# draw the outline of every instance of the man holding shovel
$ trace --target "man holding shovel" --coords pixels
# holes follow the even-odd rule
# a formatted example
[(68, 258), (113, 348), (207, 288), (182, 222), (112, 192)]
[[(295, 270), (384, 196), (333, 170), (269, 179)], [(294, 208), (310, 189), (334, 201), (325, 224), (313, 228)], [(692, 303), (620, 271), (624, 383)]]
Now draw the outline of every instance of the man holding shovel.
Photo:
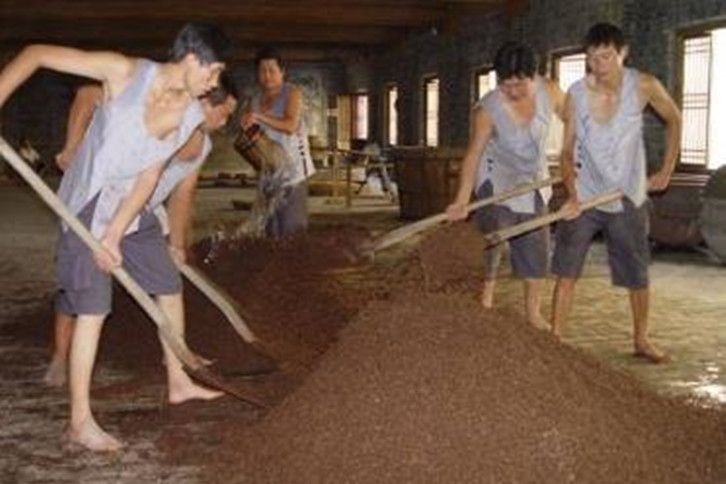
[[(180, 277), (172, 261), (155, 217), (143, 209), (156, 186), (164, 165), (186, 142), (202, 121), (203, 115), (197, 98), (217, 85), (219, 75), (225, 67), (223, 56), (229, 45), (227, 38), (216, 28), (201, 24), (189, 24), (180, 31), (170, 52), (170, 61), (162, 64), (109, 52), (88, 52), (58, 46), (34, 45), (26, 48), (0, 72), (0, 105), (40, 67), (92, 78), (102, 83), (106, 100), (95, 112), (87, 133), (61, 183), (58, 196), (101, 242), (103, 249), (94, 254), (65, 226), (58, 248), (57, 269), (68, 311), (77, 315), (70, 355), (70, 381), (71, 413), (68, 436), (71, 441), (95, 451), (117, 450), (123, 445), (97, 424), (90, 408), (90, 383), (102, 324), (111, 307), (111, 281), (108, 272), (123, 263), (142, 287), (157, 297), (158, 304), (171, 322), (176, 333), (181, 334), (184, 327)], [(176, 403), (195, 398), (210, 399), (222, 395), (193, 383), (168, 345), (162, 341), (165, 357), (170, 401)], [(143, 235), (132, 240), (127, 236), (136, 232)]]
[[(222, 127), (235, 109), (237, 101), (236, 90), (229, 77), (224, 73), (220, 76), (219, 85), (200, 98), (205, 121), (166, 166), (146, 208), (158, 216), (168, 237), (169, 249), (178, 264), (186, 261), (186, 236), (190, 218), (193, 198), (199, 172), (211, 149), (210, 133)], [(64, 171), (70, 166), (75, 152), (85, 133), (94, 111), (104, 100), (101, 85), (91, 84), (79, 88), (69, 113), (66, 144), (56, 158), (57, 165)], [(59, 298), (59, 305), (56, 309), (54, 328), (54, 341), (52, 358), (43, 380), (50, 386), (61, 386), (66, 382), (67, 364), (75, 316), (62, 307), (63, 298)]]
[[(561, 159), (562, 177), (569, 197), (563, 209), (570, 211), (570, 220), (561, 222), (557, 229), (553, 266), (557, 279), (553, 304), (552, 331), (558, 338), (562, 334), (567, 316), (571, 310), (575, 284), (581, 273), (587, 252), (595, 234), (602, 231), (605, 236), (613, 284), (628, 289), (633, 318), (635, 355), (656, 363), (666, 360), (666, 355), (650, 343), (648, 336), (649, 284), (648, 277), (649, 249), (647, 237), (648, 225), (646, 203), (648, 191), (664, 190), (668, 185), (679, 150), (680, 138), (680, 114), (675, 104), (656, 77), (623, 66), (628, 53), (622, 31), (614, 25), (601, 22), (590, 29), (584, 41), (590, 73), (570, 88), (566, 102), (563, 150)], [(647, 177), (643, 132), (642, 112), (649, 104), (666, 123), (666, 146), (661, 167), (654, 175)], [(613, 190), (620, 190), (624, 196), (619, 200), (581, 212), (580, 201)]]
[[(545, 149), (548, 129), (553, 114), (561, 115), (564, 96), (556, 84), (537, 75), (536, 54), (527, 46), (513, 41), (502, 46), (496, 54), (494, 62), (498, 86), (475, 104), (473, 136), (464, 158), (458, 192), (455, 201), (446, 209), (450, 221), (463, 220), (467, 215), (467, 205), (474, 190), (477, 198), (482, 199), (503, 193), (519, 185), (536, 182), (549, 177)], [(547, 227), (516, 237), (509, 241), (512, 267), (515, 276), (523, 279), (527, 321), (535, 327), (544, 328), (546, 324), (540, 313), (541, 290), (547, 271), (549, 236)], [(490, 207), (480, 209), (477, 213), (480, 229), (486, 233), (530, 220), (545, 213), (550, 190), (540, 189), (502, 201)], [(485, 308), (492, 308), (496, 273), (502, 247), (498, 245), (485, 251), (485, 270), (481, 301)]]

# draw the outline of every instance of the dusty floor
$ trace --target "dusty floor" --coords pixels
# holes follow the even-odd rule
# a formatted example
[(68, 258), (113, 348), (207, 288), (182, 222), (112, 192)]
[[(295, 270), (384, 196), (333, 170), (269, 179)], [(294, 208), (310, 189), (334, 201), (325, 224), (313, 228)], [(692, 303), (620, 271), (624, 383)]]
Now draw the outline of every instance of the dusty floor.
[[(160, 406), (161, 383), (145, 386), (145, 391), (135, 393), (132, 401), (118, 401), (114, 388), (132, 385), (137, 376), (120, 366), (102, 361), (95, 381), (99, 387), (112, 389), (96, 396), (103, 422), (114, 432), (121, 427), (135, 431), (126, 451), (114, 456), (98, 456), (63, 447), (60, 438), (67, 410), (64, 390), (48, 390), (39, 382), (46, 363), (46, 347), (28, 344), (3, 328), (39, 312), (37, 307), (49, 304), (47, 296), (53, 287), (52, 259), (54, 234), (53, 219), (26, 190), (15, 187), (0, 188), (0, 295), (0, 392), (0, 482), (200, 482), (201, 468), (184, 464), (185, 460), (168, 458), (162, 451), (169, 441), (181, 438), (205, 439), (204, 427), (218, 423), (234, 412), (237, 419), (255, 420), (256, 412), (243, 404), (229, 400), (211, 406), (178, 412)], [(711, 264), (700, 254), (670, 253), (657, 254), (652, 273), (655, 301), (652, 313), (655, 340), (676, 358), (671, 364), (657, 367), (642, 364), (629, 356), (630, 325), (625, 295), (609, 286), (600, 250), (595, 251), (578, 290), (572, 326), (565, 341), (587, 350), (608, 363), (628, 370), (663, 393), (709, 397), (713, 403), (726, 401), (724, 340), (726, 336), (723, 293), (726, 288), (726, 270)], [(212, 232), (218, 226), (230, 226), (241, 214), (231, 209), (230, 198), (252, 196), (235, 189), (205, 189), (200, 192), (195, 230), (198, 235)], [(395, 211), (358, 208), (352, 219), (376, 231), (395, 225)], [(318, 223), (340, 223), (351, 219), (339, 206), (315, 198), (311, 203)], [(504, 277), (497, 291), (498, 304), (520, 313), (520, 284)], [(211, 448), (220, 443), (213, 439), (208, 443)], [(38, 321), (28, 320), (27, 325), (37, 325)]]

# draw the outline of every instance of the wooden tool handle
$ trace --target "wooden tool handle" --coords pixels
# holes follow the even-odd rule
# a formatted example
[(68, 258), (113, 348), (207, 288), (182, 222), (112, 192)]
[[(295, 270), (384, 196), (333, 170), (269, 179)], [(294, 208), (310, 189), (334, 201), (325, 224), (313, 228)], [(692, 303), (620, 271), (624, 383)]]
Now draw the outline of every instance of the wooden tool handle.
[[(559, 211), (544, 215), (513, 226), (507, 227), (488, 234), (484, 236), (485, 242), (487, 246), (495, 245), (514, 237), (550, 224), (565, 218), (569, 215), (564, 209)], [(621, 191), (617, 190), (596, 196), (580, 204), (581, 211), (586, 210), (608, 203), (618, 200), (623, 196)]]
[[(244, 396), (224, 383), (221, 379), (206, 368), (202, 363), (187, 347), (176, 332), (171, 329), (171, 325), (166, 316), (151, 297), (135, 282), (124, 268), (120, 267), (113, 270), (112, 274), (137, 302), (156, 324), (163, 339), (169, 346), (177, 358), (196, 376), (202, 380), (238, 398), (260, 405), (259, 401)], [(34, 171), (30, 168), (4, 139), (0, 136), (0, 154), (40, 197), (68, 226), (82, 241), (86, 246), (95, 253), (104, 249), (88, 230)]]
[[(444, 222), (448, 219), (446, 212), (437, 214), (388, 232), (375, 241), (373, 245), (373, 252), (387, 248), (429, 228)], [(555, 184), (561, 181), (560, 176), (525, 184), (518, 185), (510, 190), (501, 193), (481, 200), (476, 201), (466, 206), (467, 213), (485, 206), (498, 203), (505, 200), (548, 186)]]
[(230, 298), (225, 295), (224, 291), (207, 278), (201, 271), (187, 264), (178, 265), (180, 271), (187, 279), (191, 283), (205, 295), (225, 316), (240, 336), (248, 343), (254, 343), (258, 340), (241, 317), (235, 307)]

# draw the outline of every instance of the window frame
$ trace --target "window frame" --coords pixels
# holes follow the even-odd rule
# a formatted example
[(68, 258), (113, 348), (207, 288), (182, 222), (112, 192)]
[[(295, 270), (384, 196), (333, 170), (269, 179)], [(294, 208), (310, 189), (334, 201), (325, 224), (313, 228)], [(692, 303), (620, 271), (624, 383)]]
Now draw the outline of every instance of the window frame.
[[(439, 75), (435, 73), (432, 73), (422, 76), (422, 123), (423, 145), (428, 148), (438, 148), (440, 145), (440, 131), (441, 83), (441, 79)], [(436, 137), (435, 144), (431, 145), (428, 141), (428, 86), (433, 81), (437, 81), (437, 90), (438, 104), (436, 114)]]
[[(367, 91), (361, 91), (359, 92), (351, 93), (351, 107), (350, 140), (368, 140), (371, 135), (370, 131), (371, 111), (370, 107), (371, 101), (371, 97)], [(366, 130), (365, 137), (361, 138), (357, 136), (359, 127), (358, 122), (358, 106), (359, 98), (363, 97), (366, 97)]]
[(481, 98), (483, 94), (479, 92), (479, 77), (483, 75), (493, 74), (495, 77), (495, 87), (496, 85), (496, 73), (492, 64), (486, 64), (478, 67), (474, 69), (472, 79), (472, 104), (478, 102)]
[(390, 95), (392, 90), (396, 89), (396, 99), (395, 103), (398, 104), (400, 99), (400, 86), (395, 82), (389, 82), (384, 85), (384, 140), (386, 145), (391, 146), (396, 146), (400, 144), (400, 137), (399, 114), (398, 106), (396, 106), (395, 126), (396, 128), (396, 143), (391, 143), (391, 106)]
[[(726, 28), (726, 20), (720, 19), (711, 21), (701, 22), (696, 25), (685, 27), (677, 30), (673, 36), (672, 50), (675, 54), (671, 76), (673, 88), (673, 95), (674, 101), (682, 114), (683, 108), (683, 100), (684, 78), (683, 71), (685, 63), (685, 42), (690, 39), (710, 34), (711, 31)], [(676, 161), (675, 172), (686, 173), (711, 173), (715, 170), (708, 167), (709, 162), (707, 154), (705, 163), (701, 164), (693, 163), (683, 163), (681, 160), (681, 154), (679, 149), (678, 157)], [(708, 141), (708, 132), (706, 138)], [(711, 87), (709, 86), (709, 94)]]

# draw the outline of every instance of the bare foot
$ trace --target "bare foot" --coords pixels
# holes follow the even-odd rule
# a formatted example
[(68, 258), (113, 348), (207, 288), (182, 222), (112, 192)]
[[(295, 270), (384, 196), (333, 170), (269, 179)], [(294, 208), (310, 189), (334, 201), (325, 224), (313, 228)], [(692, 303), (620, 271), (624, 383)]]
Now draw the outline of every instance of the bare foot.
[(528, 322), (531, 326), (538, 330), (545, 331), (550, 331), (551, 329), (550, 325), (547, 322), (540, 314), (531, 317)]
[(56, 358), (53, 358), (50, 363), (43, 378), (43, 382), (48, 386), (53, 387), (61, 387), (66, 383), (67, 375), (67, 367), (66, 362)]
[(635, 343), (635, 350), (633, 354), (636, 357), (642, 358), (647, 360), (651, 363), (658, 364), (667, 363), (672, 359), (664, 352), (660, 350), (649, 342), (645, 341), (640, 343)]
[(216, 360), (209, 359), (200, 355), (200, 354), (193, 352), (191, 353), (200, 361), (203, 366), (211, 366), (214, 362)]
[(71, 443), (75, 443), (95, 452), (111, 452), (120, 450), (124, 446), (121, 442), (100, 428), (93, 418), (91, 416), (78, 426), (70, 426), (66, 434), (67, 438)]
[(179, 404), (191, 400), (212, 400), (220, 397), (225, 394), (222, 392), (208, 389), (189, 382), (188, 384), (180, 385), (174, 388), (169, 387), (168, 400), (170, 404)]
[[(203, 366), (211, 366), (216, 361), (214, 360), (203, 357), (197, 353), (195, 352), (191, 352), (193, 356), (197, 358)], [(166, 367), (166, 362), (164, 358), (162, 358), (162, 365)]]

